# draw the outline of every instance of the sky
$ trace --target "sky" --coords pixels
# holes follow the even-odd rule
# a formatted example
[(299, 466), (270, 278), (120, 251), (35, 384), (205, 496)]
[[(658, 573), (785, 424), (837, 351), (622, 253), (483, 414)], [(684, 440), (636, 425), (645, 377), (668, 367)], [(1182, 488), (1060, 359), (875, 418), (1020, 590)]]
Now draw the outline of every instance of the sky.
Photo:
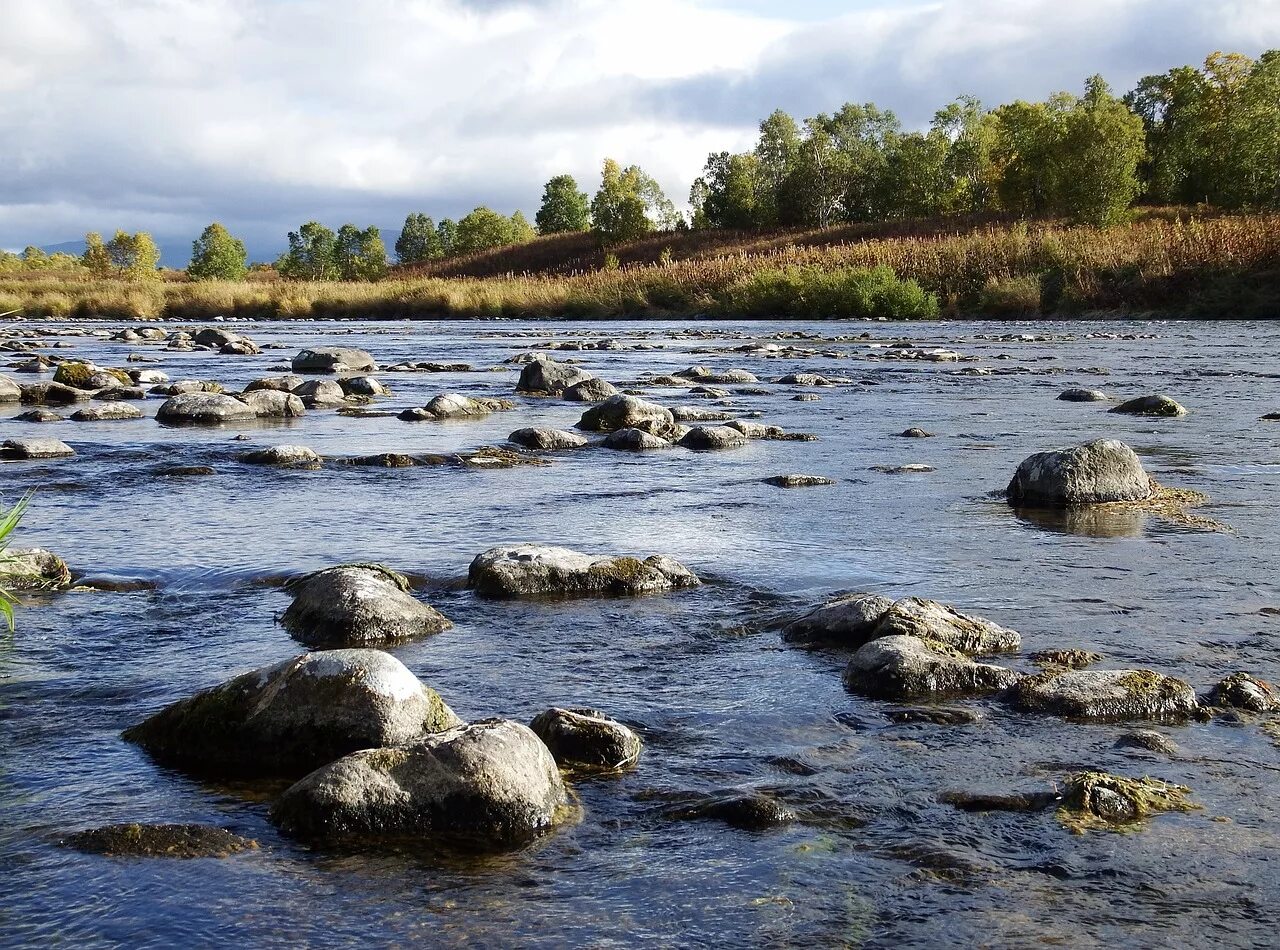
[(456, 218), (480, 204), (534, 216), (546, 179), (567, 172), (593, 192), (605, 156), (644, 167), (681, 204), (710, 151), (749, 149), (759, 120), (780, 107), (799, 117), (832, 111), (846, 101), (872, 101), (897, 112), (908, 126), (923, 127), (937, 108), (961, 94), (975, 94), (989, 105), (1081, 88), (1085, 77), (1099, 71), (1121, 92), (1145, 74), (1200, 61), (1217, 48), (1255, 54), (1280, 46), (1279, 0), (497, 0), (0, 0), (0, 248), (80, 240), (86, 231), (150, 230), (171, 260), (184, 259), (201, 228), (217, 219), (246, 241), (253, 259), (273, 258), (301, 222), (375, 224), (393, 233), (409, 211)]

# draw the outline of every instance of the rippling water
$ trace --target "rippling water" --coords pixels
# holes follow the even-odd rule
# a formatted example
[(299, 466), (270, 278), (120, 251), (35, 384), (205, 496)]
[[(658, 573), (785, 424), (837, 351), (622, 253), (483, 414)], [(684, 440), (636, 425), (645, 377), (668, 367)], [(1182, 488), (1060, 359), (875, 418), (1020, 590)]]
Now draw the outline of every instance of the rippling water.
[[(471, 362), (472, 374), (381, 374), (397, 411), (448, 391), (510, 397), (518, 372), (503, 359), (551, 342), (613, 340), (659, 347), (564, 353), (620, 386), (696, 364), (749, 369), (765, 380), (803, 370), (854, 380), (801, 403), (787, 385), (725, 403), (821, 441), (759, 443), (724, 453), (559, 453), (551, 466), (485, 472), (458, 468), (263, 470), (236, 461), (248, 446), (303, 442), (324, 455), (454, 451), (501, 442), (522, 425), (571, 426), (583, 405), (535, 398), (479, 422), (413, 423), (312, 411), (304, 419), (241, 429), (168, 429), (143, 421), (33, 426), (0, 415), (0, 436), (58, 436), (78, 449), (74, 460), (4, 464), (3, 501), (39, 489), (17, 541), (58, 550), (81, 575), (152, 581), (155, 590), (68, 594), (29, 602), (14, 638), (0, 638), (0, 944), (311, 945), (588, 945), (1268, 944), (1276, 938), (1279, 752), (1253, 719), (1162, 728), (1183, 750), (1175, 759), (1112, 749), (1124, 726), (1083, 725), (1013, 713), (992, 702), (966, 703), (982, 717), (972, 726), (893, 725), (886, 706), (844, 692), (840, 653), (793, 649), (780, 642), (776, 620), (842, 589), (941, 598), (1022, 631), (1027, 652), (1057, 646), (1099, 650), (1111, 666), (1147, 665), (1205, 688), (1237, 668), (1280, 679), (1278, 591), (1280, 424), (1259, 421), (1280, 406), (1280, 326), (1269, 324), (730, 324), (310, 323), (237, 326), (269, 348), (262, 357), (229, 357), (71, 336), (57, 353), (122, 366), (131, 351), (155, 355), (171, 378), (206, 378), (239, 388), (309, 344), (363, 346), (380, 360)], [(578, 782), (583, 819), (512, 856), (470, 862), (426, 855), (334, 855), (282, 840), (267, 821), (267, 791), (209, 786), (156, 766), (118, 733), (162, 706), (239, 672), (301, 652), (274, 620), (289, 601), (264, 580), (355, 559), (374, 560), (429, 578), (422, 594), (457, 624), (450, 631), (391, 651), (466, 718), (501, 715), (525, 721), (550, 705), (594, 705), (636, 726), (647, 742), (639, 770), (620, 778)], [(1205, 514), (1235, 529), (1222, 534), (1143, 517), (1090, 524), (1023, 520), (993, 497), (1026, 454), (1103, 435), (1130, 442), (1159, 481), (1209, 493)], [(493, 543), (552, 542), (592, 552), (673, 554), (711, 582), (674, 596), (561, 603), (493, 603), (473, 599), (459, 584), (472, 557)], [(1203, 811), (1159, 817), (1136, 832), (1071, 835), (1049, 814), (966, 814), (937, 802), (939, 792), (1044, 788), (1082, 766), (1187, 783)], [(261, 851), (221, 860), (135, 860), (82, 855), (57, 844), (69, 830), (122, 821), (215, 823), (260, 841)], [(801, 813), (799, 823), (763, 834), (662, 817), (659, 802), (674, 794), (755, 788), (773, 793)], [(1098, 387), (1119, 398), (1164, 391), (1191, 408), (1185, 419), (1144, 421), (1054, 399), (1067, 386)], [(883, 361), (868, 344), (898, 335), (978, 359), (957, 364)], [(725, 350), (799, 328), (813, 354), (769, 359)], [(831, 476), (836, 487), (781, 491), (760, 480), (787, 471)], [(213, 478), (157, 478), (154, 468), (212, 464)], [(931, 464), (930, 474), (883, 475), (873, 465)], [(658, 402), (717, 406), (668, 389), (649, 390)], [(918, 424), (938, 436), (918, 441), (894, 435)]]

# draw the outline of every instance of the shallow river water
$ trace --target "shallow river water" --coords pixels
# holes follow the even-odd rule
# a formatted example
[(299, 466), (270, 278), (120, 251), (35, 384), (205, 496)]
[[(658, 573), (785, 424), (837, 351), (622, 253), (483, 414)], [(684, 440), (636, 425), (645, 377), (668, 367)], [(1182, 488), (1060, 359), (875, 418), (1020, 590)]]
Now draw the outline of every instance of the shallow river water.
[[(498, 444), (523, 425), (572, 426), (584, 405), (534, 397), (478, 422), (412, 423), (315, 410), (298, 420), (240, 428), (164, 429), (149, 398), (142, 421), (38, 425), (14, 421), (18, 407), (0, 408), (0, 438), (55, 436), (75, 446), (74, 459), (0, 465), (1, 502), (38, 490), (15, 543), (57, 550), (80, 576), (148, 581), (155, 588), (29, 598), (13, 637), (0, 636), (0, 945), (284, 945), (665, 946), (738, 945), (1268, 945), (1280, 923), (1280, 753), (1258, 718), (1156, 726), (1182, 749), (1177, 757), (1113, 748), (1129, 725), (1089, 725), (1013, 712), (993, 700), (957, 703), (981, 714), (974, 725), (894, 724), (888, 705), (845, 692), (842, 654), (784, 645), (778, 623), (840, 590), (934, 597), (1021, 631), (1025, 651), (1074, 646), (1105, 653), (1104, 667), (1147, 667), (1184, 678), (1201, 691), (1235, 669), (1279, 679), (1280, 423), (1259, 420), (1280, 408), (1280, 324), (542, 324), (482, 323), (252, 323), (234, 327), (268, 348), (261, 357), (225, 356), (71, 335), (53, 353), (119, 367), (142, 352), (173, 379), (215, 379), (237, 390), (309, 345), (362, 346), (384, 366), (404, 360), (472, 363), (475, 373), (380, 374), (396, 411), (447, 391), (511, 397), (519, 369), (503, 360), (557, 342), (615, 340), (621, 348), (560, 353), (622, 387), (696, 364), (751, 370), (764, 381), (802, 370), (850, 379), (805, 402), (786, 384), (716, 403), (649, 386), (646, 396), (669, 405), (726, 406), (820, 441), (760, 441), (729, 452), (557, 452), (548, 467), (270, 470), (237, 461), (247, 447), (301, 442), (327, 457), (385, 452), (447, 452)], [(378, 561), (426, 579), (418, 593), (456, 622), (452, 630), (390, 650), (467, 720), (499, 715), (526, 722), (549, 705), (592, 705), (634, 726), (646, 742), (638, 770), (574, 784), (582, 819), (515, 853), (489, 859), (312, 850), (281, 837), (268, 821), (269, 789), (211, 786), (157, 766), (119, 732), (191, 692), (302, 651), (275, 620), (290, 601), (269, 579), (354, 560)], [(1230, 526), (1226, 533), (1140, 515), (1091, 523), (1022, 519), (994, 496), (1027, 454), (1103, 436), (1126, 440), (1160, 482), (1207, 492), (1212, 502), (1198, 513)], [(674, 555), (709, 582), (694, 591), (624, 600), (497, 602), (475, 599), (460, 583), (473, 556), (498, 543), (549, 542), (591, 552)], [(1083, 767), (1188, 784), (1200, 811), (1160, 816), (1131, 831), (1072, 834), (1050, 812), (969, 814), (938, 802), (940, 792), (1042, 790)], [(122, 859), (81, 854), (58, 843), (71, 830), (124, 821), (213, 823), (258, 840), (262, 849), (221, 860)], [(795, 824), (762, 833), (663, 816), (673, 796), (735, 789), (767, 791), (799, 813)], [(1137, 419), (1054, 398), (1068, 386), (1099, 388), (1118, 398), (1164, 391), (1191, 409), (1184, 419)], [(900, 339), (959, 352), (963, 362), (886, 361), (880, 344)], [(760, 480), (789, 471), (832, 476), (836, 486), (782, 491)], [(179, 480), (154, 474), (163, 465), (212, 465), (217, 475)], [(731, 350), (756, 341), (813, 350), (774, 358)], [(930, 474), (885, 474), (872, 467), (933, 465)], [(936, 433), (932, 440), (897, 437), (911, 425)]]

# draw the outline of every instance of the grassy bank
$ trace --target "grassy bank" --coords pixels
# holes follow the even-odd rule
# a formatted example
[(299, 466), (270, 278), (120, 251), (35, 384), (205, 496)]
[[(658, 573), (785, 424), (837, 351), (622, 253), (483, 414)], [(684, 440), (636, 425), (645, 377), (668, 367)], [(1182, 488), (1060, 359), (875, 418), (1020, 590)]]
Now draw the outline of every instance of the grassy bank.
[[(535, 272), (498, 274), (498, 260), (453, 262), (452, 273), (401, 273), (376, 283), (304, 283), (275, 280), (240, 283), (195, 283), (173, 280), (133, 283), (51, 277), (0, 280), (0, 313), (19, 309), (24, 316), (202, 319), (218, 315), (253, 318), (347, 317), (390, 318), (468, 317), (809, 316), (1073, 316), (1095, 312), (1197, 317), (1280, 317), (1280, 215), (1242, 215), (1197, 219), (1168, 214), (1105, 230), (1049, 225), (981, 223), (950, 231), (924, 226), (896, 226), (894, 233), (850, 232), (849, 228), (768, 236), (694, 232), (693, 236), (665, 235), (616, 250), (622, 267), (562, 272), (567, 254), (555, 265), (554, 241), (524, 251), (546, 264)], [(867, 286), (884, 284), (884, 270), (889, 267), (900, 281), (874, 296)], [(679, 241), (698, 242), (694, 251), (672, 247)], [(490, 276), (465, 276), (465, 271), (487, 269)], [(580, 250), (581, 236), (562, 241)], [(863, 306), (888, 307), (868, 313)]]

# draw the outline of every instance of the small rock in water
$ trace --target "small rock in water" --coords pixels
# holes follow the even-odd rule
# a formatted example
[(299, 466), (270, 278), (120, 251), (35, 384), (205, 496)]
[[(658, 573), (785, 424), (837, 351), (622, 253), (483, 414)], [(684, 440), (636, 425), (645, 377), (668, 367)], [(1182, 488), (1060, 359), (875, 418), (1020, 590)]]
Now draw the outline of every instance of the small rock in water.
[(347, 394), (339, 383), (329, 380), (313, 380), (302, 383), (291, 392), (294, 397), (300, 399), (306, 408), (325, 408), (345, 405)]
[(592, 556), (561, 547), (525, 544), (495, 547), (477, 556), (470, 566), (468, 584), (478, 595), (493, 597), (611, 595), (631, 595), (662, 592), (697, 586), (700, 582), (696, 575), (670, 557), (655, 555), (643, 561), (633, 557)]
[(1191, 789), (1150, 778), (1133, 779), (1094, 771), (1073, 774), (1065, 780), (1062, 792), (1062, 805), (1058, 812), (1059, 818), (1068, 828), (1077, 833), (1093, 828), (1127, 824), (1164, 812), (1185, 812), (1198, 808), (1186, 798)]
[(66, 421), (65, 417), (54, 411), (42, 407), (39, 407), (26, 411), (14, 417), (14, 421), (34, 423), (50, 423)]
[(1280, 710), (1280, 697), (1268, 682), (1255, 678), (1244, 672), (1237, 672), (1227, 677), (1214, 686), (1209, 696), (1209, 702), (1215, 706), (1225, 708), (1235, 708), (1260, 713), (1272, 712)]
[(568, 386), (563, 391), (563, 398), (568, 401), (589, 402), (594, 403), (602, 401), (620, 393), (616, 387), (604, 380), (596, 378), (588, 378)]
[(564, 709), (556, 707), (539, 714), (531, 723), (531, 728), (547, 746), (560, 767), (590, 771), (614, 772), (632, 768), (637, 764), (642, 748), (641, 740), (631, 729), (596, 710), (587, 708)]
[(804, 402), (815, 401), (820, 401), (822, 397), (820, 395), (813, 393), (802, 393), (791, 396), (791, 400)]
[(76, 451), (68, 445), (56, 439), (10, 439), (0, 445), (0, 458), (11, 460), (34, 460), (58, 458), (74, 456)]
[(297, 418), (306, 415), (306, 405), (300, 397), (287, 392), (268, 389), (261, 389), (239, 394), (236, 398), (252, 409), (258, 418)]
[(546, 358), (535, 358), (525, 364), (516, 387), (516, 392), (534, 395), (562, 395), (569, 387), (593, 378), (591, 374), (577, 366), (555, 362)]
[(244, 461), (249, 464), (275, 466), (285, 466), (299, 468), (318, 468), (322, 462), (320, 456), (309, 447), (298, 445), (280, 445), (248, 453), (242, 457)]
[(395, 572), (378, 565), (349, 565), (322, 570), (286, 585), (295, 599), (281, 618), (280, 623), (297, 640), (312, 647), (353, 646), (374, 646), (400, 642), (449, 629), (454, 625), (435, 609), (411, 596), (407, 579)]
[(891, 722), (901, 725), (926, 724), (941, 726), (970, 725), (980, 721), (980, 717), (973, 710), (946, 708), (915, 708), (911, 709), (891, 710), (885, 714)]
[(655, 422), (668, 426), (674, 424), (674, 418), (670, 410), (662, 406), (628, 395), (621, 394), (611, 397), (587, 410), (576, 425), (578, 429), (589, 431), (610, 432), (626, 428), (633, 428), (643, 422)]
[(1146, 670), (1074, 670), (1070, 671), (1049, 671), (1023, 679), (1010, 692), (1008, 699), (1015, 708), (1029, 712), (1043, 712), (1068, 718), (1092, 721), (1160, 720), (1185, 718), (1199, 709), (1195, 693), (1185, 681)]
[(823, 486), (836, 484), (835, 480), (821, 476), (801, 474), (786, 474), (765, 478), (763, 483), (782, 488), (793, 488)]
[(64, 845), (86, 853), (117, 857), (223, 858), (239, 853), (258, 849), (258, 843), (217, 827), (194, 824), (174, 824), (146, 825), (133, 823), (113, 825), (71, 833), (61, 840)]
[(706, 800), (685, 806), (678, 806), (667, 811), (667, 817), (679, 820), (718, 820), (740, 830), (762, 831), (791, 823), (797, 818), (795, 812), (773, 798), (760, 794), (728, 794), (709, 796)]
[(1154, 394), (1129, 400), (1111, 409), (1110, 412), (1114, 413), (1153, 417), (1179, 417), (1187, 414), (1187, 409), (1169, 397), (1158, 394)]
[(870, 467), (870, 470), (885, 474), (919, 474), (930, 473), (936, 471), (934, 467), (923, 464), (914, 463), (905, 465), (895, 466), (878, 465)]
[(1018, 674), (1003, 667), (975, 662), (958, 650), (945, 644), (912, 636), (894, 635), (871, 640), (854, 653), (844, 674), (845, 686), (852, 691), (873, 699), (918, 700), (949, 696), (974, 696), (1004, 690), (1019, 680)]
[(576, 433), (552, 428), (522, 428), (511, 433), (508, 439), (513, 443), (529, 449), (542, 450), (561, 450), (582, 447), (588, 443), (588, 439)]
[(191, 477), (216, 475), (216, 471), (210, 466), (168, 466), (154, 470), (155, 475), (165, 477)]
[(1031, 654), (1030, 660), (1038, 666), (1048, 669), (1058, 668), (1065, 669), (1081, 669), (1101, 662), (1104, 658), (1100, 653), (1079, 649), (1052, 649)]
[(333, 347), (308, 349), (304, 350), (292, 359), (291, 368), (293, 373), (332, 373), (337, 374), (371, 372), (377, 369), (375, 361), (369, 353), (358, 349)]
[(928, 438), (933, 437), (933, 434), (921, 428), (915, 427), (907, 429), (900, 433), (900, 437), (911, 438)]
[(159, 409), (156, 417), (159, 422), (169, 425), (220, 425), (228, 423), (252, 421), (258, 416), (251, 407), (229, 395), (206, 392), (188, 392), (172, 396)]
[(1135, 730), (1124, 734), (1115, 741), (1115, 748), (1141, 750), (1172, 756), (1180, 755), (1179, 747), (1170, 739), (1161, 733), (1150, 730)]
[(736, 428), (728, 426), (695, 426), (689, 430), (679, 442), (682, 447), (699, 451), (720, 450), (745, 446), (749, 441), (746, 435)]
[(12, 379), (7, 376), (0, 375), (0, 403), (12, 403), (21, 401), (22, 395), (22, 387)]
[(123, 403), (108, 403), (104, 405), (87, 407), (76, 411), (69, 417), (74, 422), (89, 422), (112, 421), (135, 420), (143, 418), (143, 413), (137, 407)]
[(5, 557), (0, 560), (0, 590), (15, 592), (58, 590), (69, 587), (72, 579), (70, 571), (65, 561), (53, 552), (39, 548), (26, 549), (12, 549), (5, 552)]
[(1098, 390), (1083, 388), (1073, 388), (1064, 391), (1056, 398), (1060, 401), (1077, 402), (1104, 402), (1109, 400), (1106, 394)]
[(631, 451), (635, 452), (671, 448), (671, 443), (664, 439), (636, 428), (624, 428), (612, 432), (600, 443), (602, 447), (619, 451)]
[(338, 381), (345, 394), (352, 396), (366, 396), (370, 397), (390, 395), (389, 390), (375, 377), (364, 375), (342, 378)]

